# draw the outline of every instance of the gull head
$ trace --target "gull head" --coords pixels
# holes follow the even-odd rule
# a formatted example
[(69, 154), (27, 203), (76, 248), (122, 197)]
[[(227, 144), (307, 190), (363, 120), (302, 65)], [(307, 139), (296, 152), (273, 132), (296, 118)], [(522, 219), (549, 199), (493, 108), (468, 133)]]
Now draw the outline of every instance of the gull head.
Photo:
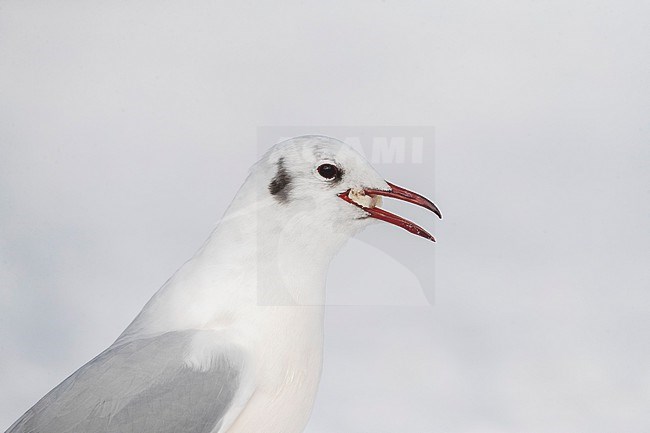
[(382, 197), (401, 200), (429, 209), (441, 219), (441, 213), (431, 201), (421, 195), (388, 182), (369, 164), (367, 160), (350, 146), (338, 140), (322, 136), (300, 136), (275, 145), (252, 170), (256, 175), (256, 196), (266, 196), (266, 201), (272, 209), (267, 208), (266, 212), (279, 216), (291, 228), (299, 225), (323, 232), (351, 236), (376, 220), (385, 221), (434, 242), (434, 237), (418, 225), (382, 208)]

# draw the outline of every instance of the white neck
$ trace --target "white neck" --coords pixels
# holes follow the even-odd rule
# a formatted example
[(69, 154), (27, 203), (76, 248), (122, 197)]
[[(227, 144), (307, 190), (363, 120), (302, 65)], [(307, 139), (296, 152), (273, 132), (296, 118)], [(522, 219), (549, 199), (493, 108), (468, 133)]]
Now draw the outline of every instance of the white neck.
[(119, 340), (135, 335), (147, 334), (177, 329), (206, 327), (244, 308), (259, 306), (313, 306), (322, 309), (325, 302), (325, 283), (330, 261), (353, 233), (337, 231), (331, 224), (309, 220), (309, 212), (274, 202), (272, 197), (258, 198), (250, 191), (255, 184), (249, 179), (237, 196), (223, 218), (203, 246), (163, 287), (149, 302)]
[(269, 199), (257, 201), (255, 206), (243, 209), (232, 207), (194, 259), (206, 262), (206, 266), (228, 266), (232, 272), (228, 277), (246, 281), (247, 285), (255, 289), (257, 305), (323, 305), (325, 301), (325, 286), (326, 276), (331, 260), (349, 238), (351, 234), (338, 232), (332, 227), (318, 222), (310, 222), (308, 213), (298, 211), (294, 208), (286, 209)]

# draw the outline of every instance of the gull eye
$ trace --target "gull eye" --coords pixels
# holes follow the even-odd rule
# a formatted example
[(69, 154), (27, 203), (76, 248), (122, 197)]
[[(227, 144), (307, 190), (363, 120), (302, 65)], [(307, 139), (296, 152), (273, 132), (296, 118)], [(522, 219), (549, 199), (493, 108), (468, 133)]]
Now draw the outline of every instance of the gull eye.
[(317, 169), (319, 175), (325, 179), (330, 180), (340, 177), (340, 171), (338, 167), (332, 164), (321, 164)]

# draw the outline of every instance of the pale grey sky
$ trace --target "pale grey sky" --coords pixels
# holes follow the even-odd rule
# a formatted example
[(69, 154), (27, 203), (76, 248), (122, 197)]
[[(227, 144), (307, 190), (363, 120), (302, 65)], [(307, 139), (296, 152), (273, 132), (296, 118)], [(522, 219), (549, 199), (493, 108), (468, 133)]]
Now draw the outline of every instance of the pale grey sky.
[[(440, 223), (424, 212), (403, 210), (437, 234), (434, 306), (360, 305), (328, 308), (324, 378), (308, 433), (647, 433), (650, 429), (650, 265), (650, 106), (648, 2), (638, 1), (330, 1), (218, 1), (60, 2), (1, 0), (0, 4), (0, 427), (5, 428), (62, 379), (110, 344), (160, 285), (202, 244), (259, 154), (258, 127), (268, 125), (423, 125), (435, 127), (435, 191), (429, 174), (409, 166), (386, 167), (393, 181), (431, 196), (446, 216)], [(413, 288), (416, 280), (406, 267), (384, 265), (421, 246), (424, 241), (386, 226), (374, 226), (362, 235), (395, 247), (388, 253), (354, 241), (333, 264), (329, 279), (333, 297), (360, 304), (373, 293), (353, 297), (358, 284), (370, 282), (391, 299)]]

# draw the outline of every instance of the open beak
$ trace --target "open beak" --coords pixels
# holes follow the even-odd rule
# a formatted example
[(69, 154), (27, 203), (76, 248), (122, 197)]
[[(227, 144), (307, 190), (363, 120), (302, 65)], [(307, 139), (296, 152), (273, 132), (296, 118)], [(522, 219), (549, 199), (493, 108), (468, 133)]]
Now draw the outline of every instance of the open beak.
[(412, 233), (435, 242), (435, 238), (421, 227), (412, 222), (376, 206), (381, 203), (380, 196), (394, 198), (421, 206), (433, 212), (442, 220), (442, 214), (433, 202), (418, 194), (403, 188), (387, 182), (391, 190), (368, 189), (358, 190), (349, 190), (338, 195), (342, 199), (361, 208), (367, 213), (369, 217), (385, 221), (400, 227)]

